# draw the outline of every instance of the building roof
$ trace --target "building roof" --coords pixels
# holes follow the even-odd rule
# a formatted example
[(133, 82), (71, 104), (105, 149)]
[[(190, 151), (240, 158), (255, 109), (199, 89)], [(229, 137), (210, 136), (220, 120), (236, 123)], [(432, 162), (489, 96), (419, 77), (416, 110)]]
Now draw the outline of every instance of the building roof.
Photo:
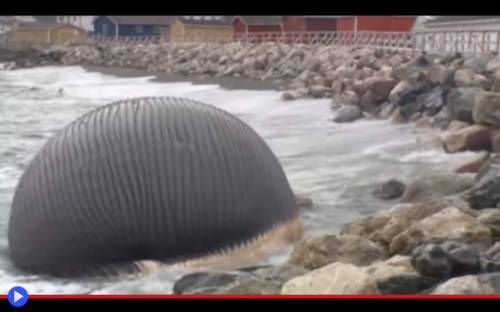
[(234, 18), (239, 18), (243, 20), (243, 22), (247, 25), (282, 25), (283, 21), (282, 20), (282, 16), (237, 16)]
[(74, 25), (66, 23), (45, 22), (31, 22), (27, 23), (20, 23), (18, 27), (18, 29), (29, 29), (46, 30), (55, 28), (67, 25), (72, 27), (75, 28), (81, 28)]
[(57, 22), (57, 16), (32, 16), (33, 18), (36, 22), (49, 23), (53, 23)]
[(304, 18), (311, 19), (336, 19), (340, 17), (341, 16), (303, 16)]
[(184, 25), (203, 26), (230, 26), (231, 24), (231, 19), (230, 19), (225, 16), (183, 16), (177, 19)]
[(108, 16), (112, 21), (118, 24), (125, 25), (170, 25), (174, 22), (175, 18), (174, 16)]
[(494, 19), (499, 19), (500, 17), (500, 16), (437, 16), (425, 22), (426, 25), (436, 25), (446, 23), (457, 23), (481, 21), (489, 20)]

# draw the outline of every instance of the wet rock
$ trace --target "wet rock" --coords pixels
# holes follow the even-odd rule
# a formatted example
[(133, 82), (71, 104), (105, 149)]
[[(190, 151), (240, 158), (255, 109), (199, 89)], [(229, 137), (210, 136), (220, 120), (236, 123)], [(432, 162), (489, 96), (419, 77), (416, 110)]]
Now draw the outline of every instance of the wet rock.
[(390, 254), (401, 254), (405, 255), (411, 253), (412, 250), (421, 243), (428, 242), (438, 239), (445, 240), (452, 240), (465, 243), (488, 246), (492, 244), (492, 238), (491, 231), (472, 217), (462, 212), (458, 208), (450, 207), (443, 210), (415, 223), (409, 228), (394, 238), (389, 247)]
[(454, 172), (457, 173), (477, 173), (484, 164), (488, 161), (490, 156), (488, 152), (480, 152), (477, 154), (455, 167)]
[(466, 122), (455, 120), (454, 120), (449, 123), (447, 130), (452, 133), (468, 127), (470, 124)]
[(239, 276), (238, 274), (230, 273), (220, 273), (200, 272), (188, 274), (182, 277), (174, 283), (173, 290), (173, 294), (184, 294), (203, 291), (203, 292), (208, 293), (213, 291), (217, 291), (221, 287), (229, 285), (237, 280)]
[(376, 197), (382, 199), (392, 199), (400, 197), (403, 194), (406, 187), (405, 184), (398, 180), (394, 179), (390, 179), (376, 187), (373, 194)]
[(303, 267), (310, 270), (322, 267), (337, 261), (345, 263), (349, 263), (360, 266), (368, 265), (375, 261), (386, 259), (387, 255), (386, 251), (381, 247), (365, 238), (354, 235), (316, 235), (310, 236), (303, 239), (290, 256), (289, 260), (289, 264)]
[(412, 255), (411, 261), (413, 266), (420, 275), (427, 277), (433, 278), (438, 280), (446, 278), (450, 276), (452, 271), (452, 262), (445, 250), (441, 246), (434, 244), (428, 244), (426, 245), (422, 245), (414, 249)]
[(299, 266), (287, 265), (282, 265), (278, 266), (273, 266), (265, 268), (258, 269), (251, 273), (263, 279), (268, 280), (272, 280), (278, 283), (283, 284), (288, 281), (296, 277), (304, 275), (310, 271), (304, 268)]
[(287, 91), (282, 94), (281, 99), (285, 101), (291, 101), (296, 99), (296, 98), (292, 93)]
[(379, 107), (379, 109), (378, 116), (381, 118), (386, 119), (390, 118), (391, 114), (392, 114), (396, 107), (393, 103), (387, 102), (383, 104)]
[(353, 221), (344, 225), (339, 233), (342, 235), (355, 235), (367, 238), (373, 241), (378, 241), (381, 229), (392, 219), (393, 213), (386, 211), (382, 211), (372, 215), (368, 216), (364, 218)]
[(410, 203), (411, 202), (420, 202), (439, 197), (457, 194), (471, 188), (474, 184), (474, 178), (457, 174), (439, 174), (441, 175), (436, 175), (420, 177), (409, 183), (400, 202)]
[(478, 279), (484, 294), (500, 294), (500, 273), (490, 273), (488, 274), (482, 274), (478, 275)]
[(459, 87), (471, 87), (476, 86), (476, 84), (474, 74), (475, 74), (473, 70), (469, 69), (460, 69), (456, 71), (455, 72), (454, 77), (456, 86)]
[(303, 195), (295, 195), (295, 198), (298, 206), (302, 208), (310, 208), (313, 206), (313, 202), (312, 199)]
[(473, 125), (454, 132), (452, 132), (445, 136), (444, 141), (444, 147), (448, 153), (453, 153), (466, 150), (473, 151), (492, 151), (492, 144), (490, 134), (490, 129), (488, 126), (480, 125)]
[(495, 153), (499, 153), (500, 151), (500, 129), (492, 129), (491, 133), (490, 131), (490, 136), (492, 147), (492, 151)]
[(397, 80), (390, 78), (385, 78), (373, 77), (365, 80), (365, 84), (367, 88), (370, 92), (370, 100), (378, 105), (379, 105), (388, 100), (390, 94), (394, 87), (398, 84)]
[(496, 170), (491, 171), (486, 173), (473, 187), (462, 194), (462, 198), (463, 198), (469, 203), (471, 208), (480, 210), (478, 209), (492, 208), (499, 207), (500, 203), (500, 192), (498, 191), (500, 188), (500, 172)]
[(433, 87), (430, 81), (428, 80), (423, 80), (410, 85), (410, 86), (403, 91), (400, 95), (398, 104), (401, 106), (404, 106), (408, 104), (408, 103), (415, 102), (418, 96), (419, 95), (430, 92), (432, 91)]
[(500, 69), (500, 59), (499, 57), (495, 57), (488, 61), (485, 67), (485, 69), (486, 71), (495, 72)]
[(396, 107), (393, 111), (390, 117), (390, 121), (393, 123), (398, 124), (406, 123), (407, 122), (407, 118), (402, 114), (401, 109), (400, 107)]
[(344, 226), (341, 233), (347, 233), (356, 234), (368, 238), (373, 241), (378, 243), (383, 246), (389, 246), (393, 239), (398, 235), (402, 233), (415, 223), (436, 213), (452, 205), (457, 207), (465, 213), (469, 214), (473, 211), (467, 208), (466, 203), (453, 199), (441, 199), (432, 201), (424, 202), (413, 204), (401, 204), (394, 206), (388, 211), (382, 211), (371, 216), (355, 221)]
[(257, 279), (245, 279), (241, 281), (221, 288), (214, 294), (222, 294), (245, 295), (276, 295), (280, 294), (282, 285), (279, 283), (273, 281)]
[(419, 112), (424, 112), (430, 116), (434, 116), (440, 112), (444, 105), (442, 99), (441, 90), (437, 88), (433, 90), (433, 91), (419, 95), (416, 100), (416, 106)]
[(485, 91), (477, 94), (474, 106), (473, 115), (473, 119), (475, 123), (489, 125), (495, 127), (500, 127), (500, 93), (487, 92)]
[(354, 91), (350, 90), (345, 90), (345, 91), (335, 97), (335, 101), (336, 100), (344, 105), (357, 105), (359, 101), (360, 100), (358, 96)]
[(485, 213), (480, 215), (476, 220), (490, 229), (494, 237), (500, 237), (500, 209), (494, 209), (496, 210), (489, 211)]
[(338, 123), (342, 123), (351, 122), (359, 119), (362, 118), (363, 114), (361, 109), (357, 106), (351, 105), (344, 105), (339, 108), (335, 114), (334, 118), (333, 116), (333, 121)]
[(475, 97), (477, 90), (476, 88), (454, 88), (448, 93), (448, 97), (447, 101), (450, 114), (453, 119), (469, 123), (473, 122), (472, 116), (474, 107)]
[(492, 174), (495, 172), (500, 172), (500, 155), (493, 155), (480, 169), (477, 174), (475, 178), (475, 181), (479, 181), (485, 176), (488, 174)]
[(376, 282), (364, 269), (351, 264), (336, 262), (313, 271), (305, 275), (293, 279), (284, 284), (282, 288), (281, 294), (380, 294)]
[(401, 95), (402, 94), (408, 89), (410, 88), (411, 84), (406, 80), (402, 80), (392, 89), (389, 95), (389, 101), (394, 103), (398, 102)]
[(414, 114), (410, 117), (409, 122), (410, 122), (414, 123), (421, 119), (423, 116), (423, 114), (419, 112), (418, 112)]
[(418, 129), (431, 129), (433, 126), (433, 120), (431, 117), (427, 116), (423, 116), (416, 121), (414, 127)]
[(497, 242), (491, 247), (485, 253), (488, 259), (496, 260), (500, 260), (500, 242)]
[(374, 279), (381, 294), (414, 294), (430, 287), (435, 283), (435, 281), (419, 275), (414, 269), (411, 263), (410, 257), (402, 256), (395, 256), (385, 261), (373, 264), (366, 268), (366, 272)]
[(453, 241), (446, 241), (439, 244), (431, 244), (421, 245), (415, 248), (412, 253), (412, 264), (419, 274), (440, 280), (446, 278), (466, 275), (471, 274), (476, 274), (480, 272), (480, 257), (481, 247), (475, 246)]
[(364, 81), (362, 80), (355, 80), (353, 84), (353, 89), (355, 93), (359, 96), (362, 96), (366, 93), (367, 89), (367, 88)]
[(309, 94), (311, 97), (319, 99), (320, 98), (324, 98), (326, 94), (327, 89), (328, 88), (322, 85), (314, 85), (309, 88)]
[(437, 85), (441, 83), (444, 79), (444, 75), (446, 72), (446, 67), (440, 64), (434, 64), (426, 71), (426, 75), (433, 85)]
[(483, 292), (481, 285), (477, 276), (473, 275), (464, 276), (453, 278), (447, 281), (435, 288), (432, 292), (432, 294), (439, 294), (443, 295), (448, 294), (452, 295), (465, 294), (482, 294)]
[(486, 66), (488, 62), (492, 59), (491, 55), (475, 55), (465, 59), (463, 66), (466, 68), (470, 68), (471, 69), (476, 73), (482, 73), (486, 71)]

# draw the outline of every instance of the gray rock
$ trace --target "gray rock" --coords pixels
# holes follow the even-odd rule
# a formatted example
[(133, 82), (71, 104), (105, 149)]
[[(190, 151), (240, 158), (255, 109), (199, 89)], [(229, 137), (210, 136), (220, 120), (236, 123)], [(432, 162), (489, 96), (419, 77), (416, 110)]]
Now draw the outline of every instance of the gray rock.
[(500, 171), (492, 170), (485, 174), (480, 181), (478, 181), (474, 187), (467, 191), (462, 194), (462, 198), (463, 198), (469, 203), (471, 208), (480, 210), (478, 209), (492, 208), (500, 206), (500, 192), (498, 191), (500, 188)]
[(485, 175), (490, 174), (492, 173), (490, 172), (496, 171), (500, 172), (500, 155), (494, 155), (482, 166), (476, 175), (475, 179), (476, 181), (480, 181)]
[(483, 294), (500, 294), (500, 273), (491, 273), (487, 274), (482, 274), (478, 275), (478, 279), (483, 291)]
[(403, 274), (391, 276), (384, 280), (377, 282), (377, 286), (381, 294), (402, 295), (415, 294), (420, 292), (431, 287), (436, 283), (435, 279), (429, 278), (416, 274)]
[(492, 244), (492, 238), (491, 231), (486, 227), (475, 220), (475, 216), (472, 216), (454, 207), (448, 207), (432, 215), (413, 224), (403, 232), (396, 236), (392, 240), (389, 246), (389, 254), (400, 254), (404, 255), (409, 254), (420, 244), (438, 241), (452, 240), (469, 244), (475, 244), (487, 247)]
[(454, 278), (447, 281), (435, 288), (432, 292), (432, 294), (443, 295), (448, 294), (452, 295), (467, 294), (482, 294), (483, 290), (479, 281), (478, 277), (474, 275), (465, 276)]
[(494, 127), (500, 127), (500, 94), (498, 93), (489, 92), (483, 91), (485, 92), (477, 92), (476, 96), (473, 113), (473, 119), (475, 123), (481, 124), (490, 125)]
[(412, 257), (411, 261), (413, 266), (420, 275), (438, 280), (450, 277), (453, 269), (451, 260), (448, 254), (441, 246), (434, 244), (428, 244), (426, 245), (422, 245), (414, 249), (412, 253)]
[(477, 221), (488, 227), (491, 231), (493, 236), (496, 237), (500, 237), (500, 209), (495, 209), (491, 211), (488, 211), (480, 215), (477, 219)]
[(200, 272), (188, 274), (182, 277), (174, 283), (173, 290), (173, 294), (184, 294), (202, 291), (206, 293), (217, 291), (221, 287), (229, 285), (233, 283), (238, 279), (239, 275), (232, 273), (218, 273)]
[(447, 252), (452, 264), (451, 276), (459, 276), (478, 273), (480, 268), (479, 255), (481, 250), (481, 246), (476, 246), (458, 242), (451, 241), (447, 241), (439, 245)]
[(312, 235), (306, 237), (299, 243), (290, 256), (288, 263), (291, 265), (300, 266), (310, 270), (322, 267), (334, 262), (350, 263), (359, 266), (365, 266), (377, 261), (387, 259), (387, 252), (381, 247), (365, 238), (354, 235)]
[(338, 109), (334, 117), (333, 116), (333, 121), (339, 123), (351, 122), (359, 119), (362, 118), (363, 114), (361, 110), (358, 106), (350, 105), (345, 105)]
[(455, 120), (471, 123), (473, 120), (472, 116), (474, 107), (475, 97), (477, 89), (475, 88), (453, 88), (448, 94), (448, 100), (447, 98), (448, 107), (451, 117)]
[(441, 90), (437, 88), (430, 92), (418, 95), (416, 99), (416, 105), (412, 110), (419, 112), (425, 113), (430, 116), (434, 116), (440, 112), (444, 105), (442, 99)]
[(385, 182), (376, 187), (373, 194), (376, 197), (382, 199), (392, 199), (400, 197), (404, 192), (406, 187), (405, 184), (400, 181), (395, 179), (391, 179), (391, 180)]

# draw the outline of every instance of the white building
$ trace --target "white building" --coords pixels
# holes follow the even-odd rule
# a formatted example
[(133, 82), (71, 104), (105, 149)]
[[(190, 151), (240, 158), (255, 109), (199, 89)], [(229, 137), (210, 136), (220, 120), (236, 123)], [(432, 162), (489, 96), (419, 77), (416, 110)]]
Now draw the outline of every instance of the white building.
[(481, 52), (500, 51), (500, 16), (436, 16), (424, 22), (414, 29), (415, 47), (422, 48), (427, 51), (454, 52)]
[(57, 22), (60, 23), (69, 23), (76, 26), (86, 30), (89, 31), (93, 31), (93, 24), (94, 18), (97, 16), (57, 16)]

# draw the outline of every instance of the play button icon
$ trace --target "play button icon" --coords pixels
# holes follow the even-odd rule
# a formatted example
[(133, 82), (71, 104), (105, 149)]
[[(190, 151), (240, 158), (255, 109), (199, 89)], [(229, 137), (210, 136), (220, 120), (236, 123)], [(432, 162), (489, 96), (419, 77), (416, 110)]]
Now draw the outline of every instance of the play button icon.
[(15, 307), (21, 307), (25, 305), (27, 303), (28, 299), (28, 295), (27, 291), (23, 288), (18, 286), (11, 288), (8, 294), (8, 300), (11, 305)]

